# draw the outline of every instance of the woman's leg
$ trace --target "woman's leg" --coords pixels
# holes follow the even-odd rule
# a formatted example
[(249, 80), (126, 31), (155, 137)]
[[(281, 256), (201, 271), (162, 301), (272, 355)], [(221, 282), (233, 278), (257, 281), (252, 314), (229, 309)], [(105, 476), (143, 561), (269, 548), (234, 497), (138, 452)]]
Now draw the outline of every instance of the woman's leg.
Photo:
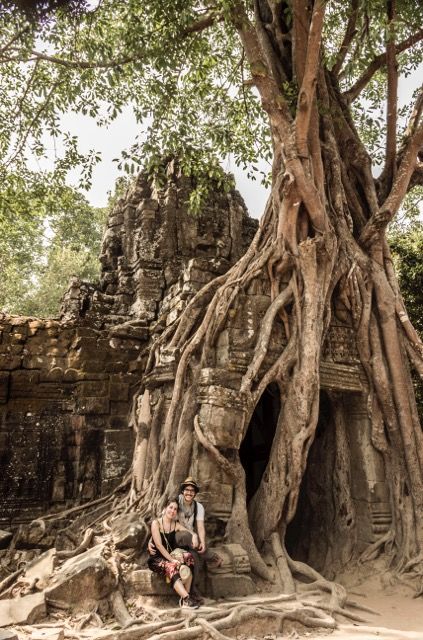
[(185, 588), (189, 594), (191, 592), (192, 578), (192, 573), (189, 578), (186, 580), (184, 584)]
[(184, 598), (188, 597), (189, 594), (187, 590), (184, 586), (181, 579), (177, 579), (173, 584), (173, 588), (180, 597)]

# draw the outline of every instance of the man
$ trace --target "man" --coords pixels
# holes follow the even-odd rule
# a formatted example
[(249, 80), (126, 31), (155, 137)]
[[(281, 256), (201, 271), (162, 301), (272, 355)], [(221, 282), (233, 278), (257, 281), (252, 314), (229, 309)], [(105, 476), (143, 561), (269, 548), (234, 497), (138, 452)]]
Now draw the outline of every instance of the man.
[(191, 532), (191, 536), (185, 532), (178, 532), (176, 538), (179, 545), (189, 547), (191, 552), (194, 556), (194, 564), (193, 587), (192, 592), (195, 599), (201, 602), (202, 598), (198, 590), (198, 576), (200, 568), (203, 562), (212, 563), (216, 566), (220, 566), (222, 562), (221, 558), (216, 554), (207, 549), (205, 531), (205, 510), (202, 504), (196, 500), (196, 495), (201, 489), (193, 477), (189, 477), (181, 484), (179, 498), (179, 507), (178, 518), (180, 523)]
[[(204, 524), (205, 512), (203, 505), (196, 500), (196, 496), (199, 491), (199, 486), (192, 477), (189, 477), (181, 484), (179, 498), (179, 511), (178, 515), (180, 523), (188, 529), (193, 534), (193, 538), (190, 544), (196, 551), (202, 554), (206, 553), (205, 526)], [(196, 538), (195, 533), (198, 537), (198, 545)]]

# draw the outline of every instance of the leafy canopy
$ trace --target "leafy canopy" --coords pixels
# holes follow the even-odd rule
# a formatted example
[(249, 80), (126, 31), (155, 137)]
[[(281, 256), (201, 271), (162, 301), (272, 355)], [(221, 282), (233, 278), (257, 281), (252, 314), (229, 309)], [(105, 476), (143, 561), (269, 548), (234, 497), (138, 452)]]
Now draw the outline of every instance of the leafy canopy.
[(20, 313), (37, 316), (57, 316), (60, 300), (73, 274), (90, 281), (97, 280), (99, 273), (99, 263), (98, 258), (106, 211), (91, 207), (85, 197), (70, 187), (59, 185), (53, 180), (48, 184), (45, 176), (43, 181), (37, 181), (38, 175), (26, 174), (26, 181), (15, 175), (9, 175), (9, 181), (0, 192), (0, 271), (2, 275), (2, 285), (0, 291), (0, 308), (11, 313)]
[[(48, 10), (48, 2), (39, 2), (36, 15), (23, 11), (19, 3), (5, 3), (0, 10), (0, 58), (1, 72), (0, 117), (3, 124), (0, 134), (0, 166), (2, 172), (13, 170), (20, 174), (30, 158), (42, 159), (54, 145), (63, 149), (56, 157), (55, 170), (62, 179), (71, 165), (82, 166), (81, 184), (89, 184), (93, 165), (99, 159), (94, 150), (85, 157), (78, 151), (77, 140), (61, 129), (61, 115), (69, 111), (90, 115), (105, 126), (114, 120), (127, 104), (131, 104), (140, 126), (139, 135), (130, 149), (125, 150), (119, 162), (122, 168), (132, 174), (141, 163), (160, 171), (162, 157), (179, 155), (187, 172), (224, 181), (220, 160), (232, 154), (237, 165), (254, 168), (260, 158), (271, 159), (271, 144), (268, 127), (257, 93), (248, 81), (249, 70), (234, 23), (237, 5), (245, 9), (248, 17), (254, 22), (253, 2), (217, 0), (210, 5), (194, 0), (159, 0), (144, 2), (137, 0), (97, 0), (90, 3), (54, 3), (54, 10)], [(406, 75), (415, 70), (422, 58), (423, 5), (417, 0), (398, 0), (394, 34), (388, 29), (385, 0), (327, 0), (323, 49), (325, 66), (332, 69), (338, 64), (343, 91), (351, 91), (376, 60), (385, 54), (386, 40), (392, 36), (399, 44), (418, 34), (416, 41), (398, 55), (399, 72)], [(353, 110), (366, 144), (377, 154), (383, 139), (381, 105), (386, 94), (386, 68), (379, 61)], [(287, 29), (292, 25), (291, 2), (281, 2)], [(285, 82), (284, 92), (288, 99), (295, 98), (295, 78)], [(351, 20), (353, 36), (348, 47), (341, 48)]]

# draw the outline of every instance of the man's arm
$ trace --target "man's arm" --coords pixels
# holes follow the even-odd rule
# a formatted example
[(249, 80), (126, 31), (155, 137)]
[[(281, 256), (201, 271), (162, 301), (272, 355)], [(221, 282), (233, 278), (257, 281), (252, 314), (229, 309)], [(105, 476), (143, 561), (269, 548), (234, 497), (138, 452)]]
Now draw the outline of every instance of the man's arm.
[(198, 552), (203, 554), (206, 550), (206, 546), (205, 527), (204, 520), (198, 520), (197, 518), (196, 526), (197, 524), (197, 529), (199, 540)]
[(191, 547), (194, 549), (198, 550), (199, 544), (199, 537), (197, 533), (190, 530), (179, 522), (177, 522), (176, 525), (176, 531), (183, 531), (188, 533), (191, 537)]

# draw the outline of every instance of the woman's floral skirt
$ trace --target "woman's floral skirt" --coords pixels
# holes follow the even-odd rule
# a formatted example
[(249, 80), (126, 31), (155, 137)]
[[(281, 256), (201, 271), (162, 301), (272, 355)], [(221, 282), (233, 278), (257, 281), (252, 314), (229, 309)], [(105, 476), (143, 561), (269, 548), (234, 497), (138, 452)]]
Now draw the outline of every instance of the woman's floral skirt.
[[(173, 586), (176, 581), (180, 579), (178, 564), (177, 562), (171, 562), (160, 555), (151, 556), (148, 560), (148, 566), (150, 570), (164, 577), (168, 583), (169, 583)], [(190, 552), (183, 552), (184, 565), (185, 564), (190, 567), (194, 567), (194, 558)]]

